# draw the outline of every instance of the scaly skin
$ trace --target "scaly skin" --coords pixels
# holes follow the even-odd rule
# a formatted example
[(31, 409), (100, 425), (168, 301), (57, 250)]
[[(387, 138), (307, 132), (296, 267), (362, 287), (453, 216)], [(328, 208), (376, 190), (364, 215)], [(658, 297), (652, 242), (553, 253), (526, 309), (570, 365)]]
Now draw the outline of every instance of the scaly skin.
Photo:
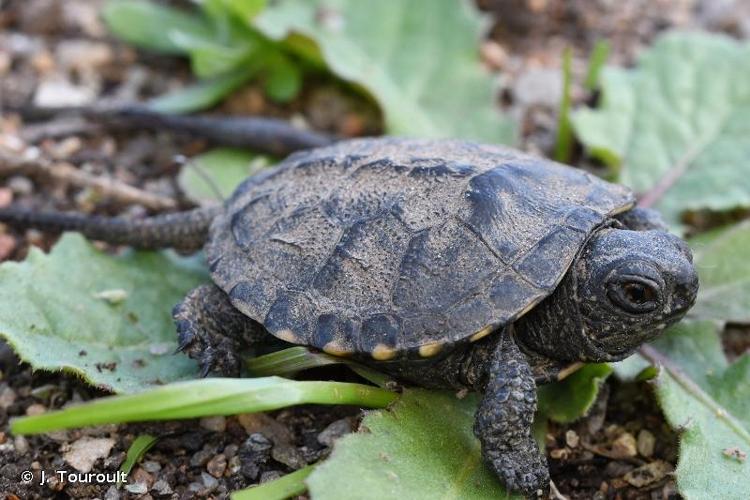
[(475, 417), (474, 432), (481, 442), (485, 463), (493, 470), (509, 489), (529, 495), (540, 495), (548, 492), (550, 478), (546, 459), (541, 453), (532, 435), (532, 424), (537, 405), (536, 388), (532, 372), (524, 355), (509, 335), (502, 335), (495, 352), (488, 360), (487, 371), (487, 382), (482, 399)]
[(240, 375), (242, 364), (241, 352), (249, 346), (269, 337), (261, 325), (244, 315), (232, 306), (224, 292), (213, 284), (206, 284), (193, 289), (182, 302), (176, 305), (172, 312), (178, 335), (179, 350), (184, 352), (199, 362), (204, 377), (212, 372), (235, 377)]

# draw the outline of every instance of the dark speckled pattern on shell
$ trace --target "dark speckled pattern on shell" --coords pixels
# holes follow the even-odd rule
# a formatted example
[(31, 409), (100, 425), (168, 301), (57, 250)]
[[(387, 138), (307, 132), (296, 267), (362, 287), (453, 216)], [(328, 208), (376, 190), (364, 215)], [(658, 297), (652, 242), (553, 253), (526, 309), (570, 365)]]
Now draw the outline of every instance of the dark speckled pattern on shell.
[(284, 340), (342, 353), (380, 353), (381, 359), (423, 350), (434, 355), (437, 344), (445, 347), (467, 339), (486, 326), (497, 327), (515, 319), (554, 290), (590, 232), (612, 214), (628, 209), (635, 201), (629, 189), (608, 183), (587, 173), (503, 148), (458, 141), (391, 139), (356, 140), (293, 155), (277, 167), (244, 182), (227, 203), (227, 212), (214, 221), (206, 250), (214, 281), (228, 293), (234, 306)]

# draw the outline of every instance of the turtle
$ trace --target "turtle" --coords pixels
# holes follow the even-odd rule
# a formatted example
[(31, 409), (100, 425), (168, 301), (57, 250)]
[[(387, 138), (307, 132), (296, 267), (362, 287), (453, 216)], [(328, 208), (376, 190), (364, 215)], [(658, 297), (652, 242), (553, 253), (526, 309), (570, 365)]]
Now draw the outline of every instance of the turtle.
[(294, 153), (275, 167), (245, 179), (223, 205), (136, 220), (57, 213), (34, 213), (12, 208), (0, 209), (0, 222), (58, 230), (78, 230), (90, 238), (148, 248), (169, 246), (188, 251), (203, 248), (213, 281), (191, 291), (173, 311), (180, 349), (198, 361), (205, 373), (240, 375), (242, 351), (273, 338), (359, 361), (391, 375), (401, 382), (431, 388), (466, 389), (482, 393), (473, 426), (485, 461), (508, 489), (532, 496), (548, 491), (550, 479), (546, 460), (532, 437), (537, 385), (553, 381), (570, 363), (619, 361), (683, 317), (695, 301), (699, 282), (687, 243), (670, 232), (657, 212), (637, 206), (633, 191), (589, 173), (505, 147), (444, 139), (369, 138), (343, 141), (325, 147)]

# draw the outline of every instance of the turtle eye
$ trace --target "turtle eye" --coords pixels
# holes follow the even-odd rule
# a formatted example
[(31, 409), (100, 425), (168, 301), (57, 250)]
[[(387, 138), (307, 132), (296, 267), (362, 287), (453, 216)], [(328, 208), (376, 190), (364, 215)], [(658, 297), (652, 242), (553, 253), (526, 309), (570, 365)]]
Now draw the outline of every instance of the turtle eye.
[(659, 291), (655, 284), (650, 282), (650, 280), (636, 278), (634, 279), (628, 279), (616, 282), (611, 285), (608, 291), (608, 297), (613, 304), (629, 313), (636, 314), (641, 314), (650, 312), (654, 310), (658, 307), (659, 299)]
[(626, 283), (623, 288), (625, 294), (629, 301), (635, 304), (642, 305), (648, 302), (653, 302), (656, 298), (656, 294), (653, 289), (641, 283)]

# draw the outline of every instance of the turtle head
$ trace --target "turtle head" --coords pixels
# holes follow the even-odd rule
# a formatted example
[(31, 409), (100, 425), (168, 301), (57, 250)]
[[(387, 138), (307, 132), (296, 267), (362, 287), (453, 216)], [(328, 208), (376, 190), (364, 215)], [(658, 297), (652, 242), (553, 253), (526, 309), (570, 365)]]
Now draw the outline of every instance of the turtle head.
[(692, 262), (692, 254), (683, 240), (663, 230), (633, 231), (605, 226), (591, 237), (554, 294), (547, 299), (531, 314), (523, 318), (521, 342), (529, 349), (554, 359), (596, 362), (620, 360), (630, 355), (642, 344), (655, 338), (667, 327), (681, 319), (695, 302), (698, 289), (698, 278)]

